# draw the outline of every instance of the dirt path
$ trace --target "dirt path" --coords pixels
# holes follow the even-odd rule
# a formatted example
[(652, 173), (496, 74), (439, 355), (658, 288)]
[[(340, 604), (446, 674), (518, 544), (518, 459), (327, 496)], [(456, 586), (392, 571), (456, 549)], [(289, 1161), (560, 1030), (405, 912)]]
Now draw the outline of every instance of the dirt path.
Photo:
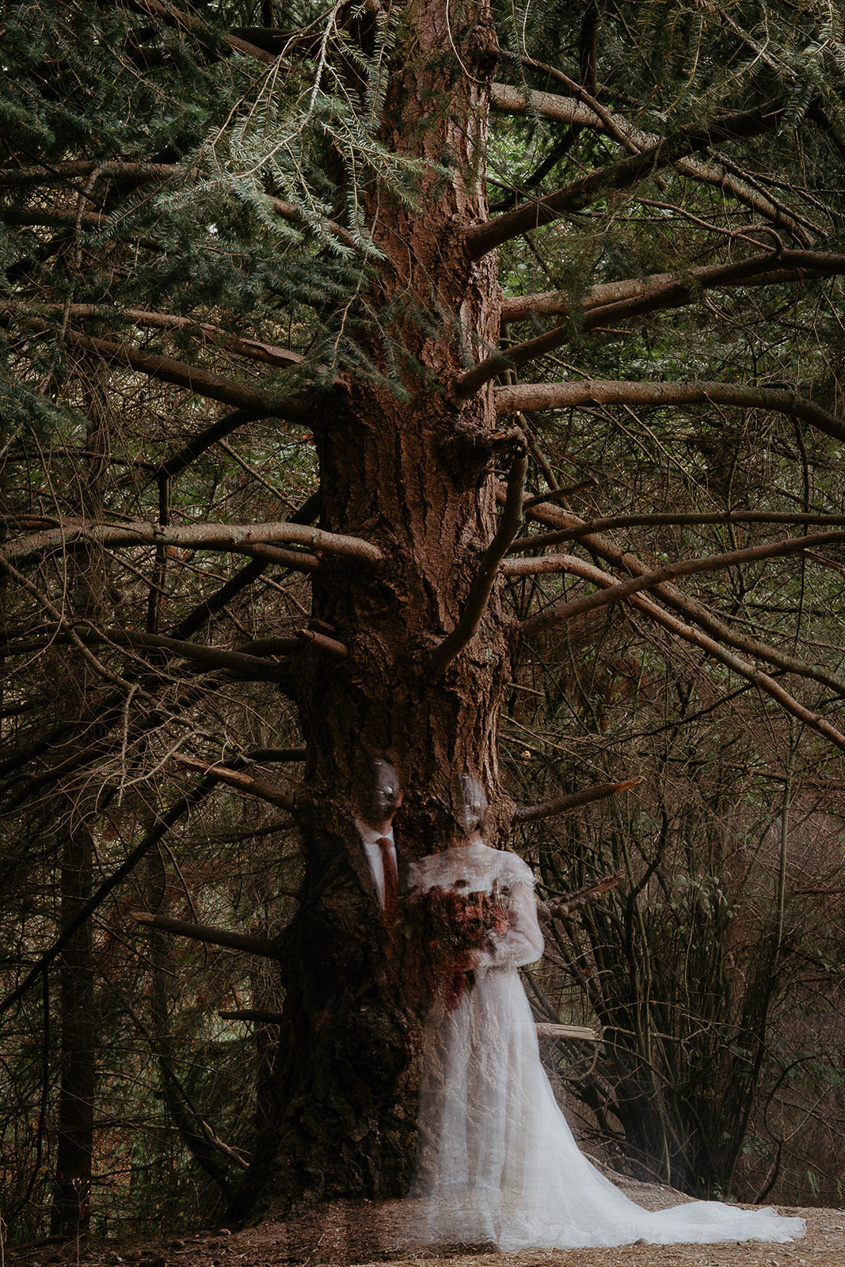
[[(35, 1246), (6, 1250), (4, 1263), (18, 1267), (119, 1267), (120, 1263), (132, 1267), (343, 1267), (390, 1262), (391, 1267), (424, 1267), (434, 1261), (454, 1267), (845, 1267), (845, 1210), (789, 1209), (782, 1212), (806, 1218), (807, 1238), (789, 1244), (683, 1245), (659, 1246), (638, 1245), (609, 1249), (544, 1251), (507, 1255), (466, 1247), (409, 1254), (396, 1250), (399, 1215), (398, 1203), (338, 1202), (286, 1221), (268, 1221), (235, 1232), (224, 1228), (196, 1233), (173, 1233), (102, 1243)], [(678, 1194), (660, 1188), (638, 1185), (625, 1191), (651, 1209), (678, 1202)]]

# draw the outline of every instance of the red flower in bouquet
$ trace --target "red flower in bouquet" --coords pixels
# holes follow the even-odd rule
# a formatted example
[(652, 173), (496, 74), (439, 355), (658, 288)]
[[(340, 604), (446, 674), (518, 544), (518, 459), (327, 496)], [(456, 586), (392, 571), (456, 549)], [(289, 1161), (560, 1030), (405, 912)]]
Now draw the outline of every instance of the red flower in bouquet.
[(492, 948), (495, 937), (503, 934), (509, 928), (509, 917), (496, 892), (475, 891), (469, 892), (433, 887), (422, 896), (423, 910), (423, 947), (426, 967), (425, 972), (426, 991), (431, 998), (442, 995), (448, 1011), (453, 1011), (459, 1004), (465, 988), (471, 988), (474, 981), (475, 952)]

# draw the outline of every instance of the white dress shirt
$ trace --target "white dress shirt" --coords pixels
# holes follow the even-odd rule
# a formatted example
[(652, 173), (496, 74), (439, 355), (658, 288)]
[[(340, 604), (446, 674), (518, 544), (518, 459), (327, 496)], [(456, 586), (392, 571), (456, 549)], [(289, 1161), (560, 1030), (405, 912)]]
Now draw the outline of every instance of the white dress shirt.
[(383, 859), (381, 847), (377, 842), (384, 837), (390, 841), (394, 867), (397, 867), (395, 844), (392, 827), (388, 828), (385, 832), (379, 832), (359, 820), (355, 820), (355, 826), (359, 834), (367, 861), (374, 881), (380, 905), (384, 909), (385, 887)]

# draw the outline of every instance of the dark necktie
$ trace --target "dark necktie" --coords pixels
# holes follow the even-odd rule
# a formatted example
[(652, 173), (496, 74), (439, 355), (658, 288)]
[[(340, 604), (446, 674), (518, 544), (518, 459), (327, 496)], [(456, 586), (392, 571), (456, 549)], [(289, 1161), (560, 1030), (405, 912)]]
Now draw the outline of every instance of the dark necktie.
[(393, 925), (396, 915), (398, 891), (398, 879), (392, 843), (387, 837), (379, 837), (377, 842), (381, 851), (383, 865), (384, 887), (384, 913), (385, 921), (389, 927)]

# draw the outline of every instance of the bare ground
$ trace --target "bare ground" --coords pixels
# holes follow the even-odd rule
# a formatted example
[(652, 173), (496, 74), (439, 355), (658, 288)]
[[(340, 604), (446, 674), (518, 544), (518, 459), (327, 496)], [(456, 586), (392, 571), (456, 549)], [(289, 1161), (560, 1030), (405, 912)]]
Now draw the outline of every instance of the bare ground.
[[(480, 1247), (458, 1246), (409, 1254), (397, 1249), (400, 1212), (397, 1202), (376, 1203), (353, 1201), (328, 1204), (286, 1221), (269, 1220), (240, 1230), (221, 1228), (192, 1233), (164, 1233), (114, 1242), (58, 1245), (54, 1244), (6, 1249), (5, 1262), (10, 1267), (82, 1267), (216, 1267), (339, 1267), (390, 1262), (391, 1267), (431, 1267), (432, 1260), (454, 1267), (845, 1267), (845, 1210), (784, 1208), (782, 1212), (807, 1219), (807, 1238), (788, 1244), (743, 1243), (732, 1245), (636, 1245), (610, 1249), (539, 1251), (505, 1255)], [(685, 1199), (679, 1194), (658, 1186), (631, 1184), (623, 1189), (640, 1204), (655, 1209)]]

